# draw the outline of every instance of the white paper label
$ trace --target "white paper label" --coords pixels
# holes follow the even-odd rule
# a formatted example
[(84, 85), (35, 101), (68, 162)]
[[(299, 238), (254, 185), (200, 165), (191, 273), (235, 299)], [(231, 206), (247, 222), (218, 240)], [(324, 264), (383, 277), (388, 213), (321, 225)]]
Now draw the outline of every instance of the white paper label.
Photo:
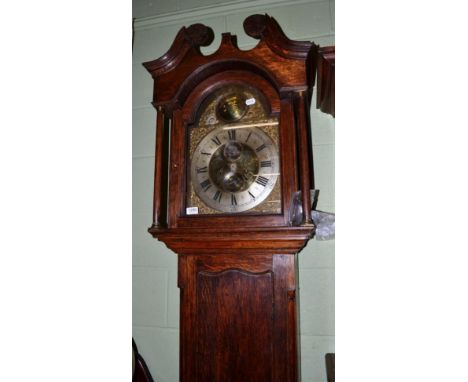
[(187, 215), (191, 215), (198, 214), (198, 207), (189, 207), (187, 208), (186, 209), (186, 213)]
[(256, 100), (255, 102), (255, 98), (250, 98), (245, 101), (246, 105), (250, 106), (251, 105), (255, 104)]

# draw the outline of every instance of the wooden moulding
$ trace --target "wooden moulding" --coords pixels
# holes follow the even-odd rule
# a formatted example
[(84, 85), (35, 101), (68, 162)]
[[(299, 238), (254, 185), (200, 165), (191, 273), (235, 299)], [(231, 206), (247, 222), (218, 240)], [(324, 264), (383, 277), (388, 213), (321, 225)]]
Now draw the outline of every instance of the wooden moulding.
[[(293, 254), (299, 252), (313, 235), (315, 228), (308, 213), (304, 213), (303, 226), (290, 227), (288, 215), (294, 193), (304, 188), (303, 211), (310, 211), (309, 189), (313, 184), (313, 169), (311, 165), (311, 143), (307, 136), (311, 123), (307, 117), (310, 99), (315, 80), (315, 66), (317, 62), (317, 47), (313, 42), (289, 40), (273, 18), (267, 15), (252, 15), (243, 22), (246, 34), (260, 41), (253, 49), (246, 51), (238, 49), (236, 36), (224, 32), (218, 51), (206, 56), (199, 49), (212, 43), (214, 36), (212, 29), (202, 24), (197, 24), (181, 28), (168, 52), (160, 58), (143, 64), (154, 80), (153, 106), (164, 112), (164, 118), (158, 115), (158, 138), (162, 145), (157, 142), (155, 184), (155, 191), (154, 204), (154, 220), (149, 232), (178, 254), (213, 253), (235, 253), (239, 248), (248, 249), (252, 254), (273, 253)], [(187, 126), (193, 122), (201, 101), (213, 88), (224, 83), (244, 83), (256, 88), (268, 98), (268, 102), (280, 116), (280, 150), (282, 181), (282, 213), (277, 215), (238, 214), (234, 215), (185, 216), (185, 201), (187, 158), (186, 134)], [(165, 128), (165, 119), (171, 120), (171, 128)], [(163, 164), (169, 160), (169, 167)]]
[[(210, 45), (214, 36), (212, 29), (202, 24), (197, 24), (181, 28), (168, 52), (158, 59), (143, 63), (144, 67), (150, 72), (155, 82), (154, 89), (153, 104), (164, 106), (169, 111), (183, 104), (185, 99), (196, 84), (218, 72), (235, 69), (246, 70), (256, 72), (264, 77), (272, 83), (279, 93), (290, 91), (303, 91), (312, 88), (314, 79), (307, 71), (310, 66), (314, 66), (313, 60), (317, 47), (313, 42), (293, 41), (287, 38), (276, 21), (268, 15), (254, 15), (247, 18), (244, 22), (244, 28), (247, 34), (252, 37), (260, 40), (256, 47), (247, 51), (240, 50), (237, 44), (237, 37), (228, 33), (223, 33), (221, 44), (217, 51), (210, 55), (204, 57), (199, 48)], [(305, 67), (306, 60), (311, 62)]]
[(318, 49), (317, 62), (317, 108), (321, 110), (322, 112), (330, 114), (335, 117), (335, 46), (329, 46), (327, 47), (322, 47)]
[(155, 192), (153, 198), (153, 226), (165, 226), (166, 222), (162, 221), (161, 213), (162, 195), (162, 191), (163, 155), (163, 148), (164, 128), (165, 130), (164, 121), (165, 118), (163, 109), (158, 106), (157, 115), (156, 132), (155, 153), (154, 188)]
[(231, 232), (227, 233), (215, 228), (210, 229), (206, 228), (202, 229), (174, 229), (170, 230), (153, 228), (149, 230), (152, 235), (162, 241), (172, 250), (178, 254), (183, 255), (198, 254), (202, 252), (205, 254), (214, 254), (237, 253), (241, 250), (255, 255), (260, 254), (266, 254), (279, 253), (292, 255), (300, 251), (312, 236), (314, 232), (313, 227), (289, 227), (267, 228), (245, 229), (231, 229)]

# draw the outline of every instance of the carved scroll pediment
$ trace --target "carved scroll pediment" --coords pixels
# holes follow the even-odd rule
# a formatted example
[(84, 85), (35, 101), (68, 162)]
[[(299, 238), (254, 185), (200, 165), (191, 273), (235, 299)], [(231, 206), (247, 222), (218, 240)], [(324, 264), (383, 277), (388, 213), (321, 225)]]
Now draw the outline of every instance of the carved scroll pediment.
[(274, 85), (278, 92), (287, 91), (301, 91), (313, 86), (314, 78), (309, 67), (315, 67), (313, 57), (317, 49), (316, 45), (311, 42), (290, 40), (284, 33), (275, 19), (267, 15), (256, 15), (248, 16), (244, 22), (244, 29), (247, 35), (259, 40), (258, 44), (250, 50), (240, 50), (237, 44), (237, 37), (228, 33), (223, 33), (220, 45), (216, 52), (205, 56), (201, 51), (201, 46), (209, 46), (214, 38), (214, 33), (211, 28), (202, 24), (194, 24), (188, 27), (181, 28), (168, 52), (160, 58), (143, 64), (158, 84), (158, 93), (154, 94), (153, 104), (170, 107), (184, 102), (182, 95), (187, 94), (197, 83), (218, 72), (236, 69), (244, 69), (257, 72)]

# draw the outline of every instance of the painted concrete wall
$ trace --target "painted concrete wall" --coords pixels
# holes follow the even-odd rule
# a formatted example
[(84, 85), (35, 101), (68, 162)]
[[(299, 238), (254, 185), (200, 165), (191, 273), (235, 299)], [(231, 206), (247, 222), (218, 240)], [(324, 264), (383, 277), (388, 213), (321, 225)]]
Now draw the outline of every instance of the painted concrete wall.
[[(179, 298), (176, 279), (176, 255), (148, 234), (147, 229), (151, 222), (155, 131), (155, 110), (150, 104), (152, 97), (152, 79), (142, 66), (142, 62), (158, 58), (167, 51), (178, 30), (193, 23), (203, 23), (213, 28), (216, 37), (212, 45), (202, 49), (204, 53), (214, 52), (219, 47), (221, 32), (237, 33), (240, 49), (251, 49), (257, 42), (244, 34), (241, 23), (248, 16), (255, 13), (267, 13), (276, 18), (289, 38), (314, 41), (321, 46), (334, 45), (334, 1), (264, 1), (166, 0), (134, 0), (135, 33), (133, 55), (133, 269), (133, 335), (157, 382), (178, 382)], [(334, 351), (334, 241), (320, 242), (313, 239), (299, 255), (302, 381), (326, 382), (324, 357), (325, 353)], [(316, 188), (321, 189), (318, 210), (334, 211), (334, 119), (313, 108), (311, 112)]]

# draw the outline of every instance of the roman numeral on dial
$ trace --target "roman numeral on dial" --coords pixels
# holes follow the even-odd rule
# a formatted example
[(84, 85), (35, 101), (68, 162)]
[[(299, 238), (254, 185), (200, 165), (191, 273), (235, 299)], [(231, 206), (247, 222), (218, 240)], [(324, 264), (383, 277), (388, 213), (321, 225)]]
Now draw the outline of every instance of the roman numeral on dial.
[(217, 190), (213, 197), (214, 200), (219, 202), (220, 204), (222, 196), (223, 195), (221, 191)]
[(236, 206), (237, 204), (236, 196), (233, 194), (231, 194), (231, 204), (232, 206)]
[(207, 166), (203, 166), (205, 167), (197, 168), (196, 169), (197, 174), (203, 173), (207, 173), (208, 170)]
[(234, 129), (230, 129), (232, 130), (228, 130), (228, 136), (230, 140), (236, 140), (236, 130)]
[(216, 145), (220, 146), (221, 144), (221, 143), (220, 139), (216, 136), (215, 137), (211, 139)]
[(259, 152), (266, 148), (266, 146), (267, 145), (264, 144), (260, 145), (260, 146), (256, 148), (256, 152)]
[(261, 168), (270, 167), (272, 166), (272, 162), (270, 161), (262, 161), (261, 160), (260, 165)]
[(205, 193), (212, 185), (211, 181), (208, 179), (204, 180), (204, 181), (200, 183), (200, 185)]
[(269, 179), (262, 176), (259, 176), (256, 180), (255, 182), (265, 187), (267, 184)]

